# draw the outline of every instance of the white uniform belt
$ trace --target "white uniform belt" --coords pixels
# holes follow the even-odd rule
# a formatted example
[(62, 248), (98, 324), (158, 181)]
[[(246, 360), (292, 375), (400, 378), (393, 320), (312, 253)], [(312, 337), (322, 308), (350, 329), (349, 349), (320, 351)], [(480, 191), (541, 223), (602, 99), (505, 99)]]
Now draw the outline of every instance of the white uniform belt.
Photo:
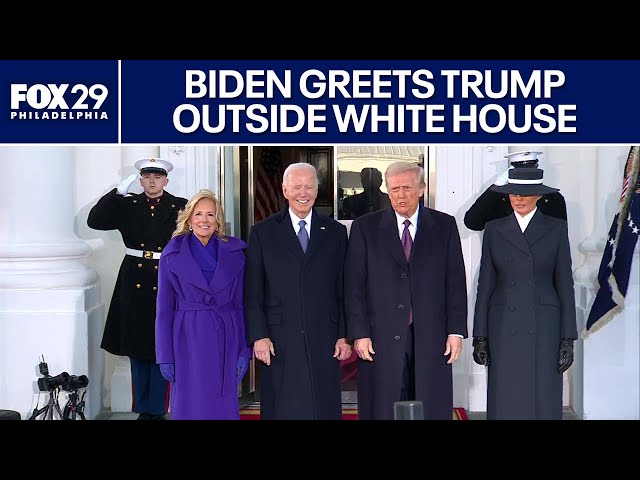
[(139, 250), (128, 248), (126, 248), (126, 254), (137, 257), (148, 259), (153, 259), (158, 260), (161, 256), (161, 252), (156, 252), (145, 250)]

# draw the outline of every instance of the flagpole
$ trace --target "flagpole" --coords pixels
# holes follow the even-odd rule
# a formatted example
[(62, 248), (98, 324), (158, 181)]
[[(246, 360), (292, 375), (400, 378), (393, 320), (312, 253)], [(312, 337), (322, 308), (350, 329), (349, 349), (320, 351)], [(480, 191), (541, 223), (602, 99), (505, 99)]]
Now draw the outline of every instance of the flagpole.
[(629, 150), (629, 146), (599, 146), (597, 150), (597, 164), (595, 182), (592, 190), (596, 193), (592, 196), (594, 203), (594, 227), (592, 233), (579, 244), (578, 249), (584, 256), (584, 262), (574, 271), (577, 305), (578, 331), (584, 330), (589, 313), (590, 306), (598, 289), (596, 280), (611, 221), (616, 213), (620, 191), (622, 167), (626, 160)]
[[(576, 354), (578, 370), (574, 371), (579, 381), (574, 386), (574, 397), (579, 397), (574, 405), (576, 413), (584, 419), (605, 420), (639, 420), (640, 366), (640, 329), (639, 314), (640, 292), (639, 256), (637, 236), (639, 223), (637, 190), (638, 156), (627, 146), (624, 152), (605, 151), (608, 147), (601, 147), (599, 167), (604, 163), (617, 179), (617, 185), (610, 191), (596, 190), (594, 197), (604, 199), (605, 214), (599, 214), (597, 227), (607, 234), (605, 242), (595, 256), (598, 264), (588, 283), (576, 284), (578, 309), (578, 315), (584, 326), (581, 341), (577, 342)], [(623, 190), (623, 177), (627, 179), (628, 189)], [(615, 203), (614, 208), (608, 211), (609, 203)], [(629, 198), (632, 191), (636, 201)], [(600, 176), (606, 172), (599, 170)]]

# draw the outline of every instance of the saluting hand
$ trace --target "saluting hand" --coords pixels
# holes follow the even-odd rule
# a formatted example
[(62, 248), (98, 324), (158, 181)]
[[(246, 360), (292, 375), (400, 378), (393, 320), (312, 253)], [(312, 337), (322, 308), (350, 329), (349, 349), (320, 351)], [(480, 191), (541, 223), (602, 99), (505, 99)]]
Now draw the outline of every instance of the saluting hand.
[(119, 184), (117, 188), (117, 192), (121, 195), (127, 195), (131, 186), (138, 176), (138, 174), (133, 174), (131, 175), (130, 175), (126, 178)]
[(352, 347), (348, 342), (347, 344), (346, 338), (341, 338), (336, 341), (334, 353), (333, 357), (341, 361), (347, 359), (351, 354)]
[(373, 349), (371, 339), (367, 337), (355, 340), (354, 347), (359, 357), (364, 360), (373, 361), (372, 355), (376, 353)]
[(261, 361), (267, 365), (270, 365), (271, 359), (271, 355), (275, 356), (274, 347), (272, 342), (269, 338), (265, 337), (254, 342), (254, 354), (255, 358)]

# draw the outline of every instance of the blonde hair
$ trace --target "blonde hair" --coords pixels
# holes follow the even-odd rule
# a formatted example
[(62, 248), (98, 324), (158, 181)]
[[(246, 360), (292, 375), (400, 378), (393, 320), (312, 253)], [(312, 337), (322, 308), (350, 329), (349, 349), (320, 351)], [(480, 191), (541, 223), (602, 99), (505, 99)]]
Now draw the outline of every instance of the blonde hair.
[(200, 200), (207, 199), (212, 200), (215, 210), (215, 216), (218, 226), (216, 232), (213, 233), (223, 241), (229, 241), (225, 234), (225, 230), (226, 226), (223, 208), (211, 190), (206, 189), (202, 189), (197, 193), (191, 197), (183, 209), (179, 212), (176, 223), (176, 228), (171, 238), (189, 233), (189, 227), (188, 222), (196, 205)]

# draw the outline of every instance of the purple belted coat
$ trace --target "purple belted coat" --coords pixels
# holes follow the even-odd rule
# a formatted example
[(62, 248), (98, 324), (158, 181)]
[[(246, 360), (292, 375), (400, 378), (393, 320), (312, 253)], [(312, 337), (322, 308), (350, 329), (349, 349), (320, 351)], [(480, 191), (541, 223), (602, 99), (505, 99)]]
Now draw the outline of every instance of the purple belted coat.
[(171, 395), (170, 412), (172, 419), (239, 419), (239, 411), (237, 379), (237, 362), (240, 355), (250, 359), (251, 351), (246, 342), (243, 308), (243, 286), (245, 259), (243, 251), (247, 243), (231, 236), (226, 243), (215, 236), (210, 240), (218, 242), (218, 259), (216, 269), (210, 282), (206, 282), (200, 267), (196, 262), (189, 246), (190, 233), (172, 238), (160, 258), (156, 322), (156, 353), (157, 363), (175, 363), (175, 381), (171, 383)]

